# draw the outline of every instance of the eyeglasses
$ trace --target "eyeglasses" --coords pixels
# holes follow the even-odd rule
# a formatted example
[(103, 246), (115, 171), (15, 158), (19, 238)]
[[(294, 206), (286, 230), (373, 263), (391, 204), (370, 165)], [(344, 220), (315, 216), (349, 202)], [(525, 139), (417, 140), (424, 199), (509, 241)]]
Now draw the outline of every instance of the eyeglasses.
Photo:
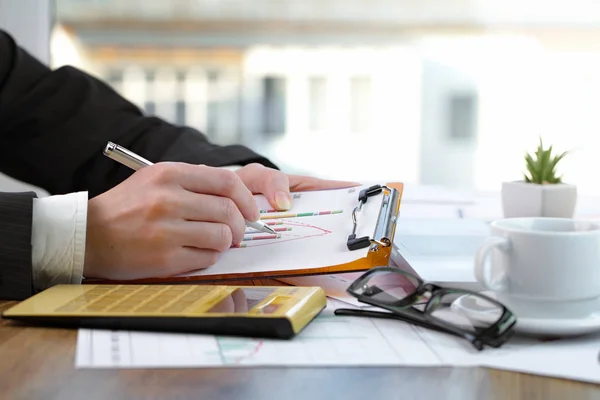
[(425, 282), (413, 275), (398, 268), (390, 267), (377, 267), (371, 269), (357, 279), (346, 290), (361, 302), (386, 310), (380, 311), (353, 309), (336, 309), (336, 315), (384, 318), (400, 320), (431, 329), (461, 337), (467, 340), (478, 350), (482, 350), (485, 346), (500, 347), (512, 336), (517, 319), (511, 311), (496, 300), (476, 292), (459, 289), (443, 288), (434, 284)]

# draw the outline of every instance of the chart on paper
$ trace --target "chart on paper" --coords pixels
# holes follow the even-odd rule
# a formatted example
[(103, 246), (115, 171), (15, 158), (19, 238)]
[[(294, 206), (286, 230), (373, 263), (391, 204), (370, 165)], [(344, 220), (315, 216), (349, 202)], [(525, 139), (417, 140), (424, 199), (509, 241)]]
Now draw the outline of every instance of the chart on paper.
[(245, 232), (242, 243), (231, 247), (241, 249), (250, 247), (278, 245), (286, 242), (293, 241), (328, 235), (332, 233), (331, 230), (318, 226), (319, 219), (312, 223), (303, 222), (303, 218), (308, 217), (329, 216), (343, 213), (343, 210), (328, 210), (314, 211), (299, 213), (283, 213), (276, 210), (261, 210), (261, 219), (270, 227), (275, 231), (275, 234), (266, 234), (256, 229), (248, 228)]
[[(350, 251), (347, 247), (347, 240), (353, 229), (352, 211), (358, 204), (358, 195), (363, 186), (333, 190), (295, 193), (291, 209), (286, 211), (275, 211), (264, 196), (255, 196), (262, 220), (275, 230), (275, 234), (267, 234), (251, 228), (247, 229), (241, 242), (220, 255), (219, 260), (209, 268), (185, 274), (185, 276), (226, 275), (244, 275), (258, 273), (266, 273), (277, 275), (277, 271), (307, 270), (350, 263), (367, 256), (368, 248)], [(372, 198), (362, 209), (358, 217), (359, 222), (356, 234), (360, 237), (373, 235), (378, 221), (383, 195)]]
[(553, 341), (516, 336), (499, 349), (489, 347), (479, 352), (464, 339), (393, 320), (334, 316), (334, 307), (345, 307), (344, 303), (330, 299), (327, 308), (296, 337), (290, 340), (267, 340), (203, 335), (91, 330), (83, 329), (79, 331), (75, 363), (78, 368), (153, 368), (286, 366), (483, 366), (600, 383), (600, 362), (598, 364), (599, 334)]
[(150, 367), (204, 367), (227, 366), (272, 366), (283, 365), (306, 366), (359, 365), (440, 365), (440, 361), (426, 344), (422, 342), (415, 328), (409, 325), (395, 323), (395, 321), (335, 316), (331, 304), (293, 340), (239, 338), (205, 335), (133, 332), (127, 331), (80, 330), (78, 340), (76, 366), (94, 368), (113, 367), (127, 368)]

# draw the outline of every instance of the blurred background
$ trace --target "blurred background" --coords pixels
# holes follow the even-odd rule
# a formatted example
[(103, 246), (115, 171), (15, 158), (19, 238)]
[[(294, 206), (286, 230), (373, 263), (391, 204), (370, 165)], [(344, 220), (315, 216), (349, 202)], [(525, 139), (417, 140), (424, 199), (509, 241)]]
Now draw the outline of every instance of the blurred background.
[[(498, 191), (502, 181), (522, 179), (525, 151), (534, 151), (540, 137), (558, 151), (572, 151), (558, 166), (566, 182), (577, 184), (581, 193), (600, 194), (595, 174), (600, 170), (598, 151), (600, 128), (600, 2), (589, 0), (554, 1), (526, 0), (93, 0), (0, 0), (0, 27), (8, 9), (34, 3), (49, 15), (47, 61), (54, 69), (69, 63), (107, 81), (115, 90), (147, 112), (177, 124), (191, 125), (219, 144), (242, 143), (266, 155), (286, 171), (339, 179), (362, 180), (396, 179), (406, 182), (468, 190)], [(44, 47), (36, 52), (44, 58)]]

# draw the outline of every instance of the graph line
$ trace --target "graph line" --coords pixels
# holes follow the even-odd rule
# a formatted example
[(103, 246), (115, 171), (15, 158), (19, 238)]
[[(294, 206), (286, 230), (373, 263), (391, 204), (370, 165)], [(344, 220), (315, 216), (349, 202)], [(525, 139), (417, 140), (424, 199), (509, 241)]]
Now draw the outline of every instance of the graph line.
[[(313, 231), (309, 234), (277, 234), (282, 237), (266, 240), (248, 241), (235, 245), (231, 245), (230, 248), (235, 249), (247, 248), (279, 244), (286, 242), (311, 238), (331, 234), (332, 232), (324, 228), (309, 224), (291, 220), (289, 220), (282, 222), (288, 225), (293, 226), (296, 233), (301, 232), (301, 229), (307, 228)], [(269, 239), (269, 237), (265, 237), (265, 239)], [(252, 237), (258, 237), (253, 235), (252, 235)], [(271, 237), (274, 235), (268, 235)]]
[[(223, 365), (238, 365), (247, 359), (251, 359), (259, 353), (263, 345), (263, 340), (258, 339), (242, 340), (231, 340), (226, 338), (216, 337), (217, 341), (218, 353)], [(235, 353), (237, 352), (246, 353), (238, 356), (229, 353)]]
[(309, 212), (297, 213), (291, 213), (275, 214), (263, 215), (260, 217), (262, 220), (269, 219), (296, 218), (300, 217), (319, 216), (337, 214), (343, 213), (343, 210), (328, 210), (326, 211)]
[(249, 236), (244, 236), (243, 241), (262, 240), (275, 239), (279, 239), (281, 238), (281, 234), (274, 234), (276, 235), (271, 235), (253, 236), (255, 235)]
[[(292, 229), (293, 228), (286, 227), (282, 227), (280, 228), (274, 228), (272, 229), (276, 232), (280, 232), (291, 231)], [(246, 235), (251, 234), (253, 234), (264, 233), (258, 230), (250, 230), (245, 232)]]

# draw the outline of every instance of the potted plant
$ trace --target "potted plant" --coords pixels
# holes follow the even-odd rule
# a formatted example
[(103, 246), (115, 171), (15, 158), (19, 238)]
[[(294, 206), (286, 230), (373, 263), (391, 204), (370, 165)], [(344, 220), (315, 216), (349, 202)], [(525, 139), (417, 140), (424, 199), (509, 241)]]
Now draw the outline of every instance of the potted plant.
[(563, 183), (562, 176), (557, 175), (556, 170), (557, 165), (568, 152), (552, 155), (552, 146), (545, 149), (540, 137), (539, 146), (534, 154), (526, 153), (525, 157), (527, 173), (524, 173), (524, 181), (504, 182), (502, 186), (502, 206), (505, 217), (530, 217), (535, 216), (572, 218), (577, 200), (577, 189), (575, 185)]

